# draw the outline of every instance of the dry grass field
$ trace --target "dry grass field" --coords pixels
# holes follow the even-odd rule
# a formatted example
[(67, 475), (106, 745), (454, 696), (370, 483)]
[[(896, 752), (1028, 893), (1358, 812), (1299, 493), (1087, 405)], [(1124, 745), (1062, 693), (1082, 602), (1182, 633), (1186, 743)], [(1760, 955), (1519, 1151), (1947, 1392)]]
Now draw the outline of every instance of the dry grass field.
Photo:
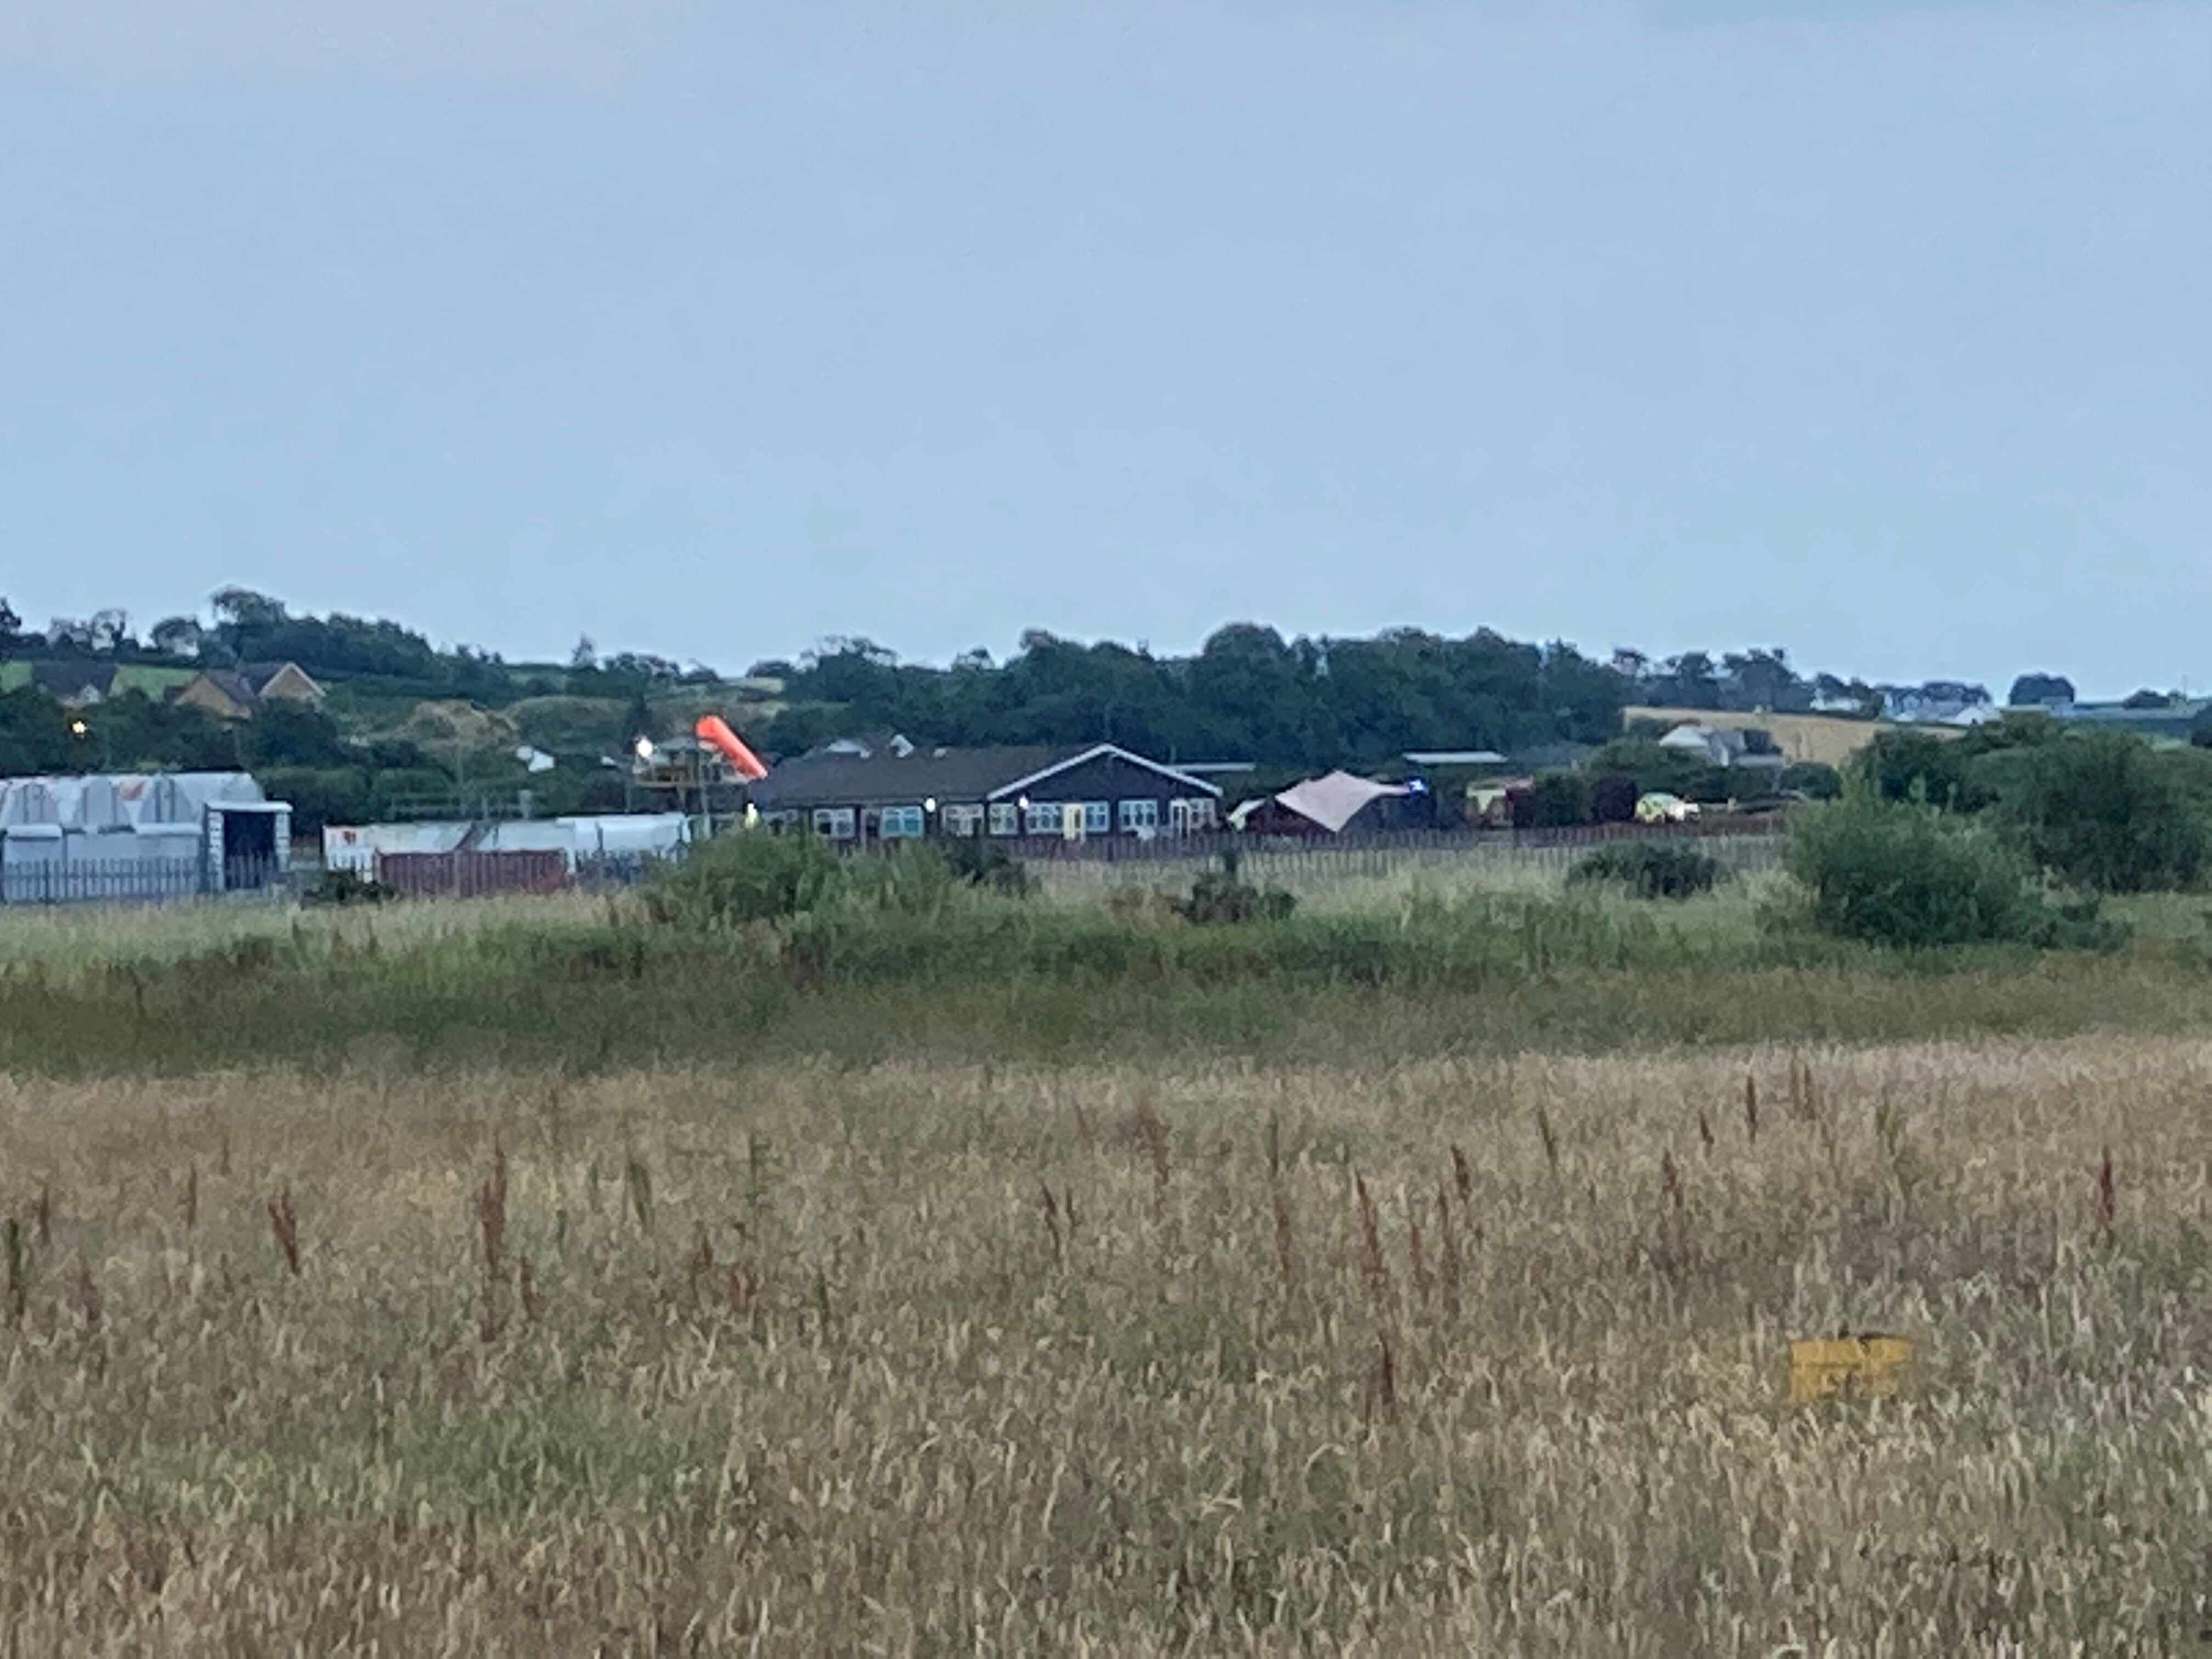
[(1885, 731), (1907, 729), (1942, 738), (1959, 736), (1961, 728), (1932, 725), (1916, 725), (1905, 729), (1893, 722), (1811, 714), (1731, 712), (1633, 705), (1623, 710), (1624, 726), (1639, 720), (1656, 720), (1666, 724), (1703, 723), (1723, 728), (1760, 729), (1774, 738), (1783, 754), (1793, 762), (1815, 763), (1840, 767)]
[[(0, 1203), (8, 1217), (0, 1352), (0, 1651), (15, 1654), (799, 1654), (2171, 1655), (2205, 1650), (2212, 1550), (2212, 1043), (2100, 1036), (1814, 1050), (1732, 1050), (1330, 1068), (1182, 1059), (1030, 1069), (930, 1063), (429, 1075), (374, 1068), (0, 1084)], [(1786, 1339), (1842, 1328), (1905, 1334), (1917, 1354), (1895, 1400), (1785, 1402)]]

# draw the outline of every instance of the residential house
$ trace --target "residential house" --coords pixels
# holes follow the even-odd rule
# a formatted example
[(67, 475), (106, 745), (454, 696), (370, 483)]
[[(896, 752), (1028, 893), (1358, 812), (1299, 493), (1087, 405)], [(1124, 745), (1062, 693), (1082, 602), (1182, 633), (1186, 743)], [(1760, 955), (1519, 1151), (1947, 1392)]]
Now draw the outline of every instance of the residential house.
[(1778, 773), (1789, 764), (1772, 736), (1759, 727), (1723, 727), (1700, 723), (1686, 723), (1674, 727), (1658, 740), (1660, 746), (1690, 755), (1717, 768)]
[(1917, 687), (1881, 687), (1882, 700), (1881, 717), (1898, 723), (1942, 724), (1965, 724), (1960, 718), (1977, 708), (1993, 704), (1986, 688), (1958, 682), (1932, 681)]
[(207, 668), (172, 693), (172, 702), (201, 708), (226, 721), (248, 719), (264, 701), (283, 701), (319, 708), (326, 695), (318, 683), (294, 662), (242, 664), (234, 668)]
[(116, 691), (118, 670), (114, 663), (64, 659), (29, 664), (27, 685), (72, 709), (81, 709), (97, 704)]
[(879, 744), (846, 740), (778, 764), (747, 790), (751, 806), (766, 823), (845, 842), (877, 842), (928, 837), (1030, 836), (1080, 839), (1125, 835), (1144, 839), (1212, 830), (1218, 823), (1218, 785), (1104, 742), (1081, 747), (921, 748), (901, 738)]

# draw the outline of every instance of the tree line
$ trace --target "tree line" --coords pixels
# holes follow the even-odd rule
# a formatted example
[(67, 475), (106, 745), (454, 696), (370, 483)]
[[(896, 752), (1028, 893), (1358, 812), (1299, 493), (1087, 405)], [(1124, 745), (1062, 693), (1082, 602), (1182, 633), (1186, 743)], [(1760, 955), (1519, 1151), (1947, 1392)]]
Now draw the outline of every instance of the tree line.
[[(1780, 647), (1656, 658), (1623, 649), (1600, 661), (1567, 643), (1515, 641), (1488, 629), (1456, 637), (1408, 627), (1364, 637), (1297, 636), (1249, 622), (1222, 627), (1189, 655), (1030, 631), (1003, 662), (975, 650), (945, 665), (911, 663), (867, 639), (832, 639), (799, 658), (757, 662), (749, 677), (773, 684), (734, 688), (713, 669), (636, 651), (602, 655), (587, 637), (562, 662), (515, 663), (468, 644), (446, 647), (391, 619), (297, 614), (277, 597), (233, 586), (214, 593), (205, 617), (165, 617), (141, 633), (121, 609), (32, 629), (0, 599), (0, 656), (46, 659), (80, 657), (198, 667), (293, 660), (335, 692), (342, 712), (438, 698), (500, 708), (537, 697), (593, 698), (606, 717), (577, 723), (610, 751), (640, 736), (663, 738), (708, 708), (740, 717), (758, 748), (786, 757), (851, 732), (891, 729), (927, 744), (1073, 744), (1107, 740), (1170, 760), (1240, 760), (1282, 769), (1386, 767), (1410, 750), (1492, 749), (1516, 757), (1616, 739), (1628, 704), (1726, 711), (1821, 709), (1871, 714), (1899, 690), (1968, 702), (1989, 700), (1984, 687), (1941, 680), (1905, 689), (1797, 671)], [(102, 719), (112, 764), (178, 764), (250, 741), (149, 709)], [(333, 730), (287, 732), (275, 764), (311, 764), (345, 740)], [(9, 764), (34, 750), (54, 763), (52, 731), (19, 710)], [(2036, 672), (2014, 682), (2012, 702), (2070, 700), (2065, 678)], [(402, 765), (354, 746), (348, 763), (377, 770)], [(1634, 771), (1660, 770), (1657, 758), (1639, 750)]]

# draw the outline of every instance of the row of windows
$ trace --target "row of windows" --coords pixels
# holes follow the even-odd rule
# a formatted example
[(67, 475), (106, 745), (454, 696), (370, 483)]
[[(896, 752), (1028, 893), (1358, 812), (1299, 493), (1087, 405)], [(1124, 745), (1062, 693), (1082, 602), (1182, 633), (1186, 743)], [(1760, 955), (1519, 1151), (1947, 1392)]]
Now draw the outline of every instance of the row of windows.
[[(1161, 823), (1160, 803), (1155, 799), (1123, 799), (1117, 804), (1104, 801), (1031, 803), (1025, 808), (1015, 803), (946, 805), (940, 815), (944, 834), (970, 838), (987, 828), (992, 836), (1064, 836), (1075, 830), (1086, 836), (1103, 836), (1117, 825), (1123, 833), (1156, 833)], [(871, 832), (883, 839), (918, 838), (927, 834), (927, 813), (921, 805), (883, 808), (873, 812)], [(1178, 831), (1209, 830), (1216, 823), (1215, 804), (1208, 799), (1173, 802), (1170, 826)], [(855, 808), (822, 808), (811, 813), (814, 833), (832, 839), (853, 839), (859, 825)]]

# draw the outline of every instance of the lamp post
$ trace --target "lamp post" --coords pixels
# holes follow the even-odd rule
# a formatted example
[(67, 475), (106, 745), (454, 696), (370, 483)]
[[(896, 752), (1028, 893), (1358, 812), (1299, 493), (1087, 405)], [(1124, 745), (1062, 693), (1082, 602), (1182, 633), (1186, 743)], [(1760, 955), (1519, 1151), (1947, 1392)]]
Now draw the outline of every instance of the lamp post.
[[(108, 730), (103, 726), (99, 732), (102, 770), (112, 770), (112, 742)], [(91, 730), (87, 720), (80, 715), (71, 719), (69, 726), (70, 732), (75, 738), (82, 739), (88, 736)]]

